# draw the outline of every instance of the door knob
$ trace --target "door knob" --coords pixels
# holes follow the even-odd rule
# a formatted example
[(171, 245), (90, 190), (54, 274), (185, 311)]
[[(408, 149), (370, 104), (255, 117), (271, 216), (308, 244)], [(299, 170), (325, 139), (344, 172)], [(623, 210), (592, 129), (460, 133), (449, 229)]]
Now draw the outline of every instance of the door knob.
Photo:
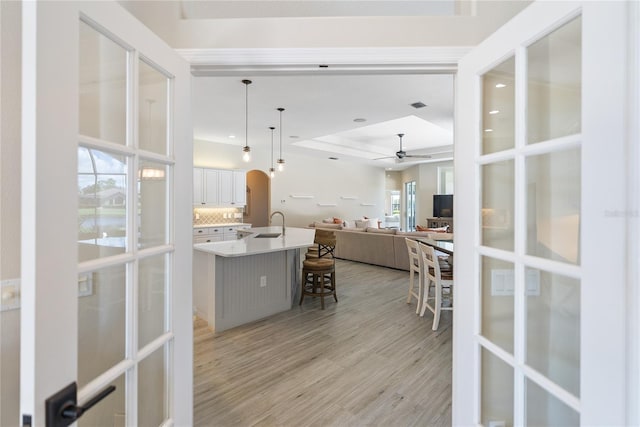
[(47, 399), (45, 403), (46, 419), (46, 427), (65, 427), (73, 423), (87, 411), (114, 391), (116, 387), (112, 385), (102, 390), (88, 401), (82, 406), (77, 405), (77, 383), (73, 382), (56, 393)]

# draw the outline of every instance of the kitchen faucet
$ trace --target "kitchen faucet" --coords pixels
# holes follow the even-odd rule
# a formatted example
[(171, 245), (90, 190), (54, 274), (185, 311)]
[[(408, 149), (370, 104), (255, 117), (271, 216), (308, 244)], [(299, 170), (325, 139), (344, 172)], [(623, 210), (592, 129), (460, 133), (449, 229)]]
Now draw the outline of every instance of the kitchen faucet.
[(281, 215), (282, 217), (282, 234), (284, 237), (285, 233), (285, 218), (284, 214), (280, 211), (275, 211), (271, 214), (270, 219), (270, 225), (272, 222), (273, 216), (277, 214)]

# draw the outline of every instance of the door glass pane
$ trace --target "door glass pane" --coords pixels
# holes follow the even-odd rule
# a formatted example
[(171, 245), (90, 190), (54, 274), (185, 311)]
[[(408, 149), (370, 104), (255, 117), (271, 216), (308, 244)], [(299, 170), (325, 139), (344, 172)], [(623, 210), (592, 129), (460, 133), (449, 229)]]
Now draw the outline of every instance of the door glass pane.
[(534, 143), (581, 132), (581, 18), (578, 17), (530, 46), (527, 50), (527, 70), (528, 76), (527, 93), (527, 143)]
[(482, 97), (483, 101), (482, 110), (482, 155), (513, 148), (515, 143), (515, 117), (514, 113), (515, 97), (515, 58), (511, 57), (482, 76)]
[(526, 269), (526, 334), (526, 363), (568, 391), (579, 397), (580, 393), (580, 286), (578, 280), (534, 269)]
[(140, 168), (138, 173), (139, 181), (139, 247), (144, 248), (166, 244), (167, 242), (166, 227), (167, 195), (167, 168), (165, 165), (148, 161), (141, 161)]
[(512, 251), (514, 247), (514, 226), (513, 222), (514, 198), (514, 160), (508, 160), (482, 166), (482, 216), (481, 220), (482, 230), (482, 245)]
[(165, 255), (150, 257), (139, 260), (139, 293), (138, 297), (139, 305), (139, 348), (143, 347), (147, 344), (161, 335), (166, 331), (165, 324), (165, 297), (166, 283), (165, 279), (166, 275)]
[(489, 426), (492, 421), (499, 422), (503, 422), (505, 427), (509, 427), (513, 426), (513, 401), (514, 385), (513, 368), (502, 361), (487, 350), (482, 347), (481, 356), (481, 421), (484, 426)]
[(559, 427), (566, 426), (580, 426), (580, 417), (578, 413), (553, 396), (533, 382), (527, 379), (526, 382), (526, 426), (555, 426)]
[(167, 105), (168, 81), (167, 77), (145, 62), (141, 60), (139, 63), (139, 145), (141, 149), (163, 154), (167, 154)]
[(126, 180), (127, 162), (126, 157), (98, 150), (79, 147), (78, 152), (78, 239), (79, 261), (84, 261), (114, 255), (124, 252), (126, 245), (126, 205), (127, 185)]
[(80, 51), (79, 64), (79, 118), (80, 134), (120, 144), (126, 144), (126, 88), (127, 66), (127, 51), (111, 40), (81, 21), (80, 28), (79, 47)]
[(80, 275), (78, 285), (78, 383), (80, 388), (125, 358), (126, 314), (126, 268), (124, 264)]
[(166, 417), (166, 376), (165, 347), (161, 347), (139, 363), (138, 368), (138, 426), (160, 426)]
[(526, 159), (527, 182), (527, 254), (574, 264), (580, 264), (580, 217), (581, 195), (581, 158), (579, 148), (530, 157)]
[(77, 425), (80, 427), (94, 427), (98, 426), (119, 427), (123, 427), (126, 425), (125, 388), (125, 375), (121, 375), (114, 381), (110, 384), (116, 387), (115, 391), (102, 400), (90, 410), (85, 412), (82, 417), (78, 420)]
[(514, 265), (508, 262), (488, 257), (482, 257), (482, 303), (481, 334), (494, 343), (513, 354), (514, 332)]

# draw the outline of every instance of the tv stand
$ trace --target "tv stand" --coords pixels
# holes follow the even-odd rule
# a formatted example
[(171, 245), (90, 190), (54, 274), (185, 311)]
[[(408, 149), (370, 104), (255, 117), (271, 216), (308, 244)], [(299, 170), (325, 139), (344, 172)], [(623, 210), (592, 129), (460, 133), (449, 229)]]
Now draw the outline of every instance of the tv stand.
[(432, 228), (437, 228), (444, 227), (448, 225), (449, 227), (449, 232), (453, 232), (453, 218), (449, 217), (440, 217), (436, 218), (427, 218), (427, 227)]

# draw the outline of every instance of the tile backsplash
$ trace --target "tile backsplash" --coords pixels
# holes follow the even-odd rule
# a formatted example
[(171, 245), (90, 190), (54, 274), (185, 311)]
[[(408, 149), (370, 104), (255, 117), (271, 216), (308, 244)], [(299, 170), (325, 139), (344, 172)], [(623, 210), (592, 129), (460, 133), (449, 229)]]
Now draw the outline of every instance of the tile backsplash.
[(227, 223), (243, 223), (243, 208), (193, 208), (193, 225), (199, 225), (220, 224)]

